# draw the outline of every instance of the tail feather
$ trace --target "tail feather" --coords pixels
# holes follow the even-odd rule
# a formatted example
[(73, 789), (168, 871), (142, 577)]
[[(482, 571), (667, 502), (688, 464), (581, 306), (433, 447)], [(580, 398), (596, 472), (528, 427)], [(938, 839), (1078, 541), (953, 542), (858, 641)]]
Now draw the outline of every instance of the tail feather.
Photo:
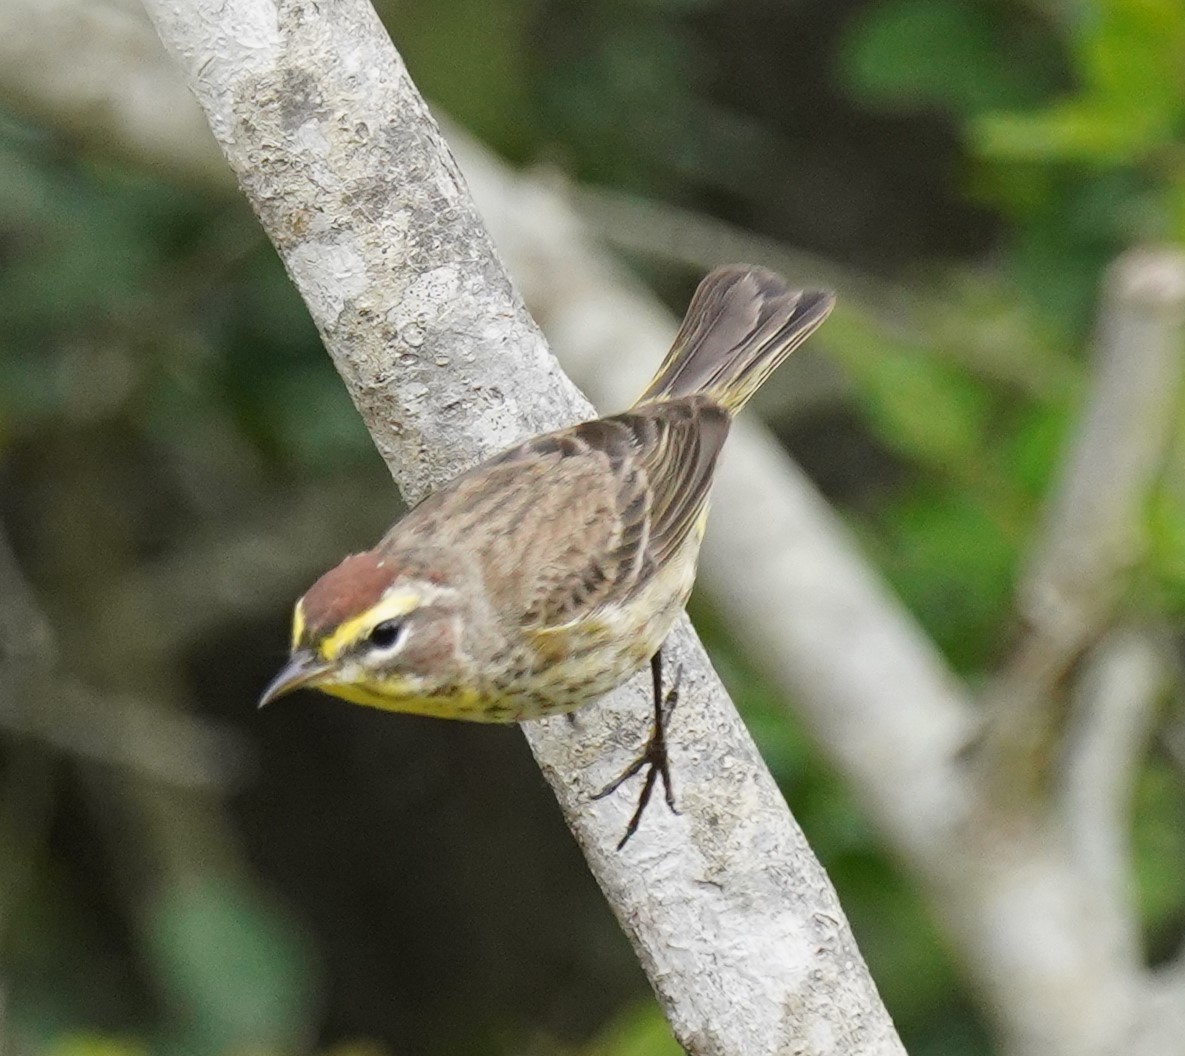
[(703, 280), (694, 295), (671, 349), (646, 391), (637, 400), (635, 406), (698, 394), (706, 395), (735, 415), (779, 364), (825, 320), (834, 305), (834, 294), (824, 290), (792, 291), (778, 275), (765, 269), (740, 264), (715, 269)]

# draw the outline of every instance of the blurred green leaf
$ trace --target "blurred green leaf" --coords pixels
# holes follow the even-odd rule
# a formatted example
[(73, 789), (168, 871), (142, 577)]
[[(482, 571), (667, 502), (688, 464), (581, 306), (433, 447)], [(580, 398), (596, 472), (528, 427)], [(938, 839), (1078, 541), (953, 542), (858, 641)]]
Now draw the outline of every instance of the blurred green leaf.
[(258, 896), (225, 882), (204, 878), (175, 884), (165, 889), (147, 916), (145, 927), (159, 980), (169, 992), (181, 1023), (183, 1051), (215, 1054), (252, 1049), (287, 1051), (305, 1048), (318, 1010), (313, 999), (315, 978), (310, 952), (294, 921)]
[(1135, 799), (1132, 810), (1133, 832), (1132, 838), (1138, 899), (1150, 947), (1158, 957), (1168, 956), (1174, 948), (1185, 913), (1185, 901), (1179, 880), (1185, 873), (1185, 791), (1182, 787), (1180, 770), (1163, 758), (1154, 758), (1143, 769), (1136, 784)]
[(1079, 24), (1076, 51), (1083, 77), (1092, 95), (1106, 107), (1166, 132), (1175, 127), (1180, 131), (1180, 120), (1185, 102), (1185, 5), (1176, 0), (1096, 0)]
[(976, 0), (895, 0), (862, 9), (840, 56), (845, 78), (853, 91), (883, 107), (933, 107), (969, 116), (989, 108), (1010, 107), (1032, 103), (1045, 91), (1048, 80), (1039, 67), (1014, 61), (1003, 35), (996, 9)]
[(1056, 404), (1024, 409), (1018, 417), (1012, 434), (1004, 439), (1003, 460), (1012, 475), (1013, 483), (1030, 498), (1034, 509), (1042, 502), (1050, 483), (1053, 470), (1064, 450), (1072, 419), (1070, 406), (1066, 404)]
[(1155, 618), (1167, 616), (1178, 621), (1185, 618), (1185, 506), (1179, 488), (1181, 482), (1169, 477), (1149, 500), (1145, 524), (1147, 548), (1145, 563), (1138, 571), (1134, 589), (1143, 604)]
[(263, 426), (270, 431), (272, 442), (300, 467), (319, 472), (368, 459), (377, 459), (369, 434), (341, 382), (332, 372), (317, 369), (290, 371), (269, 382), (264, 401), (254, 411)]
[(929, 463), (949, 465), (974, 460), (985, 441), (984, 427), (991, 400), (983, 387), (957, 368), (919, 350), (897, 348), (885, 341), (874, 358), (841, 358), (857, 386), (860, 399), (874, 427), (885, 442), (913, 458)]
[(61, 1035), (53, 1039), (44, 1049), (43, 1056), (149, 1056), (151, 1049), (143, 1040), (95, 1033), (74, 1032)]
[(580, 1056), (683, 1056), (683, 1049), (674, 1038), (667, 1022), (657, 1004), (649, 1002), (627, 1009), (609, 1023), (590, 1043), (580, 1050)]
[(885, 511), (882, 537), (879, 544), (888, 578), (958, 670), (980, 671), (991, 662), (1010, 609), (1014, 571), (1017, 559), (1016, 544), (988, 514), (981, 503), (961, 489), (951, 491), (920, 488)]
[(1092, 103), (1075, 101), (1057, 105), (1041, 112), (1030, 114), (990, 114), (980, 117), (971, 127), (971, 138), (976, 149), (987, 158), (1008, 160), (1069, 161), (1114, 165), (1141, 161), (1154, 149), (1165, 144), (1165, 130), (1152, 113), (1144, 111), (1133, 113), (1125, 109), (1106, 108)]
[(532, 28), (540, 7), (538, 0), (454, 0), (450, 3), (419, 0), (387, 1), (377, 6), (406, 60), (419, 89), (433, 102), (506, 157), (522, 160), (529, 156), (529, 145), (537, 137), (530, 88)]
[(1175, 0), (1099, 0), (1080, 22), (1069, 48), (1082, 77), (1081, 91), (1042, 110), (1026, 114), (1004, 113), (982, 116), (972, 127), (972, 139), (980, 153), (993, 158), (1076, 161), (1098, 164), (1121, 164), (1141, 161), (1157, 149), (1169, 147), (1182, 132), (1182, 118), (1185, 113), (1185, 6)]

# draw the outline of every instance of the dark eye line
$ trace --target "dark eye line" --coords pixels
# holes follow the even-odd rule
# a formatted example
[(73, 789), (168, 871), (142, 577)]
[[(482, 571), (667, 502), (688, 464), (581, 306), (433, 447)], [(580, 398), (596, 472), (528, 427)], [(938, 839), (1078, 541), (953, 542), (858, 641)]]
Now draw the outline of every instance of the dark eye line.
[(397, 642), (404, 626), (404, 621), (400, 619), (389, 619), (379, 623), (372, 629), (367, 637), (367, 641), (371, 646), (382, 649), (389, 648)]

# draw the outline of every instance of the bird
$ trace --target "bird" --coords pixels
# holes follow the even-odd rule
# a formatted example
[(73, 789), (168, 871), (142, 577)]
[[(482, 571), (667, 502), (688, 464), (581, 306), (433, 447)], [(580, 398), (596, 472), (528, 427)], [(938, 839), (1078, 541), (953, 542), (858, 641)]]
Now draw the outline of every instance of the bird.
[(675, 811), (665, 727), (678, 696), (678, 672), (664, 693), (662, 646), (692, 590), (716, 466), (732, 420), (764, 381), (826, 319), (836, 300), (830, 290), (794, 290), (775, 272), (749, 265), (729, 265), (712, 270), (697, 287), (673, 344), (648, 386), (627, 411), (529, 438), (459, 474), (406, 513), (373, 548), (347, 557), (317, 580), (293, 607), (290, 659), (262, 693), (260, 707), (300, 688), (312, 688), (356, 704), (392, 711), (481, 722), (508, 723), (573, 712), (615, 688), (650, 664), (653, 695), (652, 731), (641, 754), (595, 797), (605, 797), (647, 766), (643, 788), (619, 849), (634, 835), (659, 776), (668, 806)]

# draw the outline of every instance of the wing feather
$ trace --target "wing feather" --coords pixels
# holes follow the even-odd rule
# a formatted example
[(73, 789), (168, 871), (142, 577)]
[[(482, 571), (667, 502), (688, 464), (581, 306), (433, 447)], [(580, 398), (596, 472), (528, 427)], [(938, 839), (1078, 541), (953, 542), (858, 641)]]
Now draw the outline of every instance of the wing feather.
[(530, 440), (465, 473), (415, 508), (396, 528), (475, 553), (486, 580), (487, 591), (503, 618), (540, 634), (570, 626), (612, 605), (625, 603), (686, 542), (705, 509), (715, 464), (728, 429), (728, 414), (708, 398), (690, 397), (646, 406)]

